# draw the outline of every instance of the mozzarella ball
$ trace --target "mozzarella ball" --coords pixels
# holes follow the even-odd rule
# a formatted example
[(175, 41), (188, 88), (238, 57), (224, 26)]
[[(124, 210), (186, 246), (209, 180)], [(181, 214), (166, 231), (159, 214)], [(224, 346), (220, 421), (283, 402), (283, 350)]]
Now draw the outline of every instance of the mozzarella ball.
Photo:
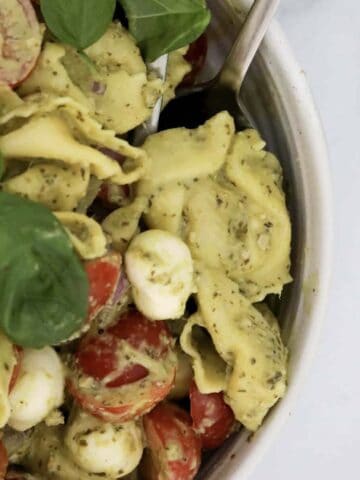
[(171, 233), (159, 230), (150, 230), (140, 234), (132, 241), (125, 255), (125, 259), (127, 274), (131, 284), (134, 301), (137, 307), (144, 315), (153, 320), (176, 319), (183, 315), (187, 299), (193, 291), (193, 264), (190, 252), (186, 244), (180, 239)]
[(101, 474), (113, 478), (119, 478), (132, 472), (137, 466), (141, 459), (143, 451), (142, 432), (138, 425), (134, 422), (130, 422), (119, 425), (112, 425), (94, 417), (81, 410), (76, 410), (71, 417), (65, 433), (65, 444), (75, 464), (88, 473)]
[(54, 349), (50, 347), (46, 347), (40, 350), (25, 349), (22, 360), (19, 376), (14, 388), (11, 392), (9, 398), (11, 409), (11, 414), (8, 424), (14, 429), (18, 431), (24, 431), (31, 428), (45, 419), (48, 414), (63, 403), (64, 395), (64, 385), (65, 381), (63, 368), (60, 359)]

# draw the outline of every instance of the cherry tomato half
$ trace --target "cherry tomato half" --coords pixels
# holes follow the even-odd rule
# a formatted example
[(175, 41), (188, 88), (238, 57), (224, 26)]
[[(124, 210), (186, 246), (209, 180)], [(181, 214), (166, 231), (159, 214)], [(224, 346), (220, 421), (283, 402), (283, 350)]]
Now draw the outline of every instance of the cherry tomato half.
[(15, 86), (28, 77), (33, 69), (40, 54), (42, 35), (39, 23), (33, 6), (31, 0), (11, 0), (1, 7), (0, 24), (0, 30), (2, 38), (2, 43), (0, 51), (0, 84), (6, 84), (10, 86)]
[(200, 72), (204, 66), (206, 60), (208, 45), (206, 33), (203, 33), (198, 39), (191, 43), (187, 52), (184, 57), (187, 61), (191, 65), (192, 69), (184, 78), (181, 83), (182, 86), (190, 86), (194, 84), (197, 76)]
[(223, 393), (202, 394), (198, 389), (194, 381), (193, 381), (190, 388), (190, 411), (193, 422), (194, 429), (200, 437), (203, 449), (210, 449), (219, 448), (232, 431), (235, 423), (235, 418), (231, 408), (224, 402)]
[(191, 419), (187, 412), (176, 405), (166, 402), (160, 404), (148, 414), (144, 418), (143, 422), (148, 448), (146, 452), (141, 470), (145, 480), (192, 480), (195, 476), (200, 466), (201, 460), (201, 442), (191, 426)]
[(89, 282), (89, 307), (87, 324), (91, 322), (104, 306), (110, 302), (115, 292), (121, 273), (121, 264), (122, 262), (120, 254), (113, 252), (101, 258), (89, 261), (85, 263), (85, 268)]
[(22, 348), (18, 346), (13, 346), (16, 359), (16, 363), (13, 369), (13, 370), (9, 385), (9, 393), (12, 391), (15, 385), (18, 378), (20, 372), (22, 359), (23, 355), (23, 350)]
[(151, 321), (135, 310), (131, 310), (122, 315), (115, 324), (102, 331), (87, 334), (81, 341), (71, 364), (71, 374), (68, 381), (68, 389), (75, 399), (86, 411), (107, 421), (115, 423), (121, 423), (132, 419), (147, 412), (163, 399), (169, 392), (174, 382), (176, 367), (176, 357), (173, 346), (173, 340), (165, 323), (160, 321)]
[(8, 457), (7, 452), (2, 442), (0, 440), (0, 480), (5, 478), (6, 470), (7, 472), (8, 462)]

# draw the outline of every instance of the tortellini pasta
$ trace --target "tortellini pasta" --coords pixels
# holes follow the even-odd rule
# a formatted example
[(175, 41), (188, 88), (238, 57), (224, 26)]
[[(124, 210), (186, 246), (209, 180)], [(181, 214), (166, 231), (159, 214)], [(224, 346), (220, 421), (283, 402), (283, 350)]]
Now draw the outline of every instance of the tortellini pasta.
[(75, 249), (82, 259), (89, 260), (103, 256), (106, 252), (107, 241), (101, 226), (94, 220), (86, 215), (75, 212), (54, 212), (59, 221), (62, 223), (69, 235)]
[[(153, 160), (152, 167), (139, 184), (139, 191), (150, 193), (150, 203), (145, 219), (149, 227), (163, 229), (182, 236), (188, 244), (194, 259), (224, 271), (228, 277), (237, 282), (242, 293), (252, 302), (262, 301), (268, 293), (280, 294), (285, 283), (291, 282), (289, 257), (290, 251), (291, 227), (281, 186), (282, 175), (279, 163), (275, 157), (263, 149), (264, 143), (253, 129), (235, 134), (227, 122), (227, 114), (219, 114), (195, 131), (180, 129), (162, 132), (148, 139), (143, 146)], [(219, 145), (217, 150), (213, 144), (212, 152), (203, 148), (203, 156), (197, 152), (197, 137), (212, 145), (207, 135), (212, 135)], [(218, 133), (210, 132), (216, 125)], [(175, 145), (183, 145), (177, 151)]]
[(109, 235), (112, 244), (117, 251), (124, 253), (131, 239), (134, 237), (138, 230), (138, 226), (140, 218), (146, 206), (147, 202), (146, 197), (137, 197), (131, 204), (115, 210), (106, 217), (102, 223), (102, 227), (105, 233)]
[(246, 237), (246, 249), (249, 253), (247, 267), (233, 270), (231, 277), (239, 283), (242, 293), (254, 302), (263, 300), (266, 295), (270, 293), (281, 294), (283, 285), (291, 281), (289, 270), (290, 266), (291, 226), (283, 192), (281, 187), (282, 175), (280, 164), (274, 155), (263, 150), (264, 144), (255, 130), (248, 130), (237, 134), (225, 166), (226, 177), (236, 186), (243, 196), (248, 217)]
[(77, 85), (73, 83), (61, 61), (66, 52), (65, 47), (60, 44), (46, 42), (43, 48), (35, 68), (31, 75), (22, 84), (19, 89), (20, 96), (24, 96), (39, 92), (47, 93), (63, 97), (70, 97), (84, 106), (91, 109), (91, 101), (80, 89)]
[(76, 208), (82, 198), (85, 197), (89, 183), (90, 173), (89, 168), (78, 165), (72, 165), (44, 163), (40, 163), (30, 167), (23, 173), (7, 180), (3, 182), (3, 190), (9, 193), (21, 195), (35, 202), (41, 203), (52, 210), (70, 211)]
[(139, 183), (139, 193), (154, 193), (155, 189), (172, 182), (184, 182), (216, 173), (223, 165), (232, 141), (234, 132), (234, 122), (231, 116), (226, 112), (221, 112), (210, 119), (202, 126), (193, 130), (182, 128), (168, 130), (149, 136), (142, 147), (148, 154), (152, 160), (151, 167)]
[[(185, 328), (181, 339), (183, 349), (193, 357), (196, 382), (201, 392), (208, 393), (215, 391), (224, 390), (226, 402), (230, 405), (237, 419), (249, 430), (254, 431), (258, 428), (269, 409), (285, 393), (286, 383), (287, 351), (282, 342), (278, 324), (269, 311), (263, 309), (264, 315), (258, 310), (240, 293), (237, 284), (229, 279), (219, 270), (210, 269), (198, 264), (197, 282), (199, 309), (199, 317), (192, 320), (193, 324)], [(214, 358), (215, 350), (228, 367), (223, 373), (222, 381), (214, 381), (214, 368), (208, 360), (209, 355), (202, 356), (202, 342), (200, 338), (198, 347), (193, 343), (197, 340), (192, 329), (201, 324), (209, 332), (215, 348), (209, 351)], [(216, 364), (221, 365), (217, 359)]]
[[(33, 159), (41, 159), (61, 161), (72, 165), (77, 164), (90, 169), (91, 173), (100, 179), (110, 179), (114, 183), (122, 184), (133, 183), (143, 176), (149, 167), (149, 159), (143, 150), (131, 146), (124, 140), (116, 137), (115, 132), (103, 129), (102, 125), (91, 118), (87, 110), (70, 98), (60, 98), (38, 95), (27, 99), (18, 107), (0, 118), (0, 134), (1, 128), (5, 131), (0, 137), (0, 149), (8, 162), (15, 158), (28, 162)], [(105, 153), (107, 149), (127, 160), (127, 170), (123, 170), (120, 164)], [(20, 125), (13, 125), (14, 122), (20, 122)]]
[(206, 325), (200, 313), (196, 313), (190, 317), (186, 324), (180, 337), (182, 349), (192, 358), (193, 367), (195, 380), (197, 385), (203, 394), (217, 393), (225, 390), (227, 383), (227, 372), (228, 370), (226, 362), (221, 357), (216, 350), (210, 334), (206, 329)]
[(169, 53), (168, 58), (167, 70), (166, 75), (166, 79), (164, 87), (163, 100), (163, 107), (171, 100), (175, 97), (175, 90), (177, 86), (181, 83), (186, 74), (190, 72), (192, 67), (189, 62), (187, 62), (184, 56), (187, 53), (188, 47), (184, 47)]
[(161, 186), (154, 194), (150, 195), (148, 207), (145, 213), (145, 220), (149, 228), (157, 228), (177, 235), (181, 235), (183, 224), (183, 213), (186, 197), (186, 188), (184, 184), (180, 182), (171, 182), (171, 183)]
[[(195, 184), (188, 193), (188, 201), (184, 210), (187, 221), (185, 233), (194, 258), (205, 263), (210, 267), (224, 270), (228, 276), (238, 283), (242, 293), (253, 302), (262, 300), (269, 293), (281, 293), (283, 285), (291, 280), (289, 273), (290, 227), (284, 204), (278, 215), (262, 204), (251, 199), (250, 194), (226, 187), (211, 179), (206, 179)], [(271, 205), (271, 198), (267, 201)]]
[(151, 115), (151, 110), (162, 92), (162, 85), (159, 79), (148, 76), (145, 65), (133, 38), (119, 23), (113, 23), (101, 39), (80, 54), (71, 47), (58, 44), (47, 43), (43, 50), (38, 63), (32, 74), (22, 85), (20, 91), (23, 96), (36, 92), (40, 88), (42, 92), (55, 94), (59, 96), (68, 96), (75, 100), (88, 109), (93, 117), (108, 129), (114, 130), (120, 134), (128, 131), (145, 121)]
[(0, 117), (10, 112), (14, 109), (22, 105), (23, 102), (13, 89), (6, 85), (0, 84)]

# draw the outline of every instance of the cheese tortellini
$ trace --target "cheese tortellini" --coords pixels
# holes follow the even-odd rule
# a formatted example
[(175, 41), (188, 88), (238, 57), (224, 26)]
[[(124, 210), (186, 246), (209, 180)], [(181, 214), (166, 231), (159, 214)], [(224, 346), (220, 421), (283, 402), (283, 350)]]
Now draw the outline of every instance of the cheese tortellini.
[(20, 91), (22, 95), (28, 95), (36, 92), (39, 88), (44, 92), (72, 98), (89, 110), (94, 118), (108, 129), (113, 130), (120, 134), (128, 131), (145, 121), (150, 114), (155, 102), (162, 92), (161, 81), (155, 77), (150, 79), (143, 60), (133, 38), (121, 24), (114, 22), (100, 40), (80, 54), (74, 48), (58, 44), (47, 43), (43, 50), (36, 68), (30, 76), (22, 85)]
[[(194, 358), (195, 379), (201, 392), (208, 393), (224, 390), (226, 402), (230, 405), (237, 419), (250, 430), (255, 431), (260, 425), (269, 408), (285, 393), (286, 381), (287, 351), (282, 342), (278, 325), (270, 311), (262, 307), (263, 314), (258, 310), (240, 293), (237, 285), (218, 270), (211, 270), (200, 267), (196, 283), (198, 290), (198, 297), (201, 323), (210, 335), (214, 348), (210, 347), (207, 355), (196, 355), (197, 349), (194, 345), (196, 334), (191, 327), (185, 328), (182, 337), (182, 348)], [(199, 322), (194, 324), (195, 329)], [(225, 368), (219, 369), (226, 364)]]
[(20, 195), (33, 201), (44, 205), (52, 210), (72, 211), (76, 208), (81, 199), (85, 197), (89, 185), (90, 173), (89, 168), (78, 165), (65, 165), (46, 163), (40, 163), (30, 167), (22, 173), (3, 182), (3, 190), (9, 193)]
[(76, 251), (77, 251), (81, 258), (88, 260), (103, 256), (106, 252), (107, 241), (101, 226), (94, 220), (86, 215), (74, 212), (55, 212), (55, 215), (65, 228)]

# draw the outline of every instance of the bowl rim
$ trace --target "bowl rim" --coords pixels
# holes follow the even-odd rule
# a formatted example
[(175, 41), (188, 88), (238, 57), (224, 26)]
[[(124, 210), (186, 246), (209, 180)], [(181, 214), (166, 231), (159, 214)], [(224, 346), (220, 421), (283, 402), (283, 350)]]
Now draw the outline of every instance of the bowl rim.
[[(235, 441), (228, 446), (223, 454), (216, 454), (214, 462), (203, 478), (210, 480), (218, 480), (220, 472), (222, 477), (231, 480), (248, 478), (268, 448), (291, 413), (316, 353), (325, 314), (330, 287), (333, 251), (333, 225), (332, 190), (327, 145), (321, 121), (304, 72), (296, 60), (292, 50), (278, 22), (274, 21), (269, 30), (260, 49), (259, 54), (267, 65), (276, 84), (281, 84), (281, 93), (286, 99), (284, 110), (295, 132), (297, 149), (301, 154), (297, 161), (307, 158), (304, 175), (306, 181), (311, 177), (311, 185), (305, 185), (305, 198), (304, 203), (308, 207), (315, 203), (317, 208), (307, 208), (306, 215), (307, 230), (311, 233), (306, 238), (306, 256), (303, 277), (306, 281), (316, 275), (316, 289), (312, 287), (310, 296), (306, 299), (305, 282), (300, 297), (299, 307), (296, 317), (302, 321), (300, 337), (296, 338), (296, 353), (291, 362), (291, 380), (286, 394), (270, 414), (265, 423), (256, 434), (254, 440), (249, 442), (249, 435), (246, 431)], [(291, 343), (295, 341), (291, 334), (289, 340), (291, 353)], [(299, 335), (298, 327), (294, 335)]]

